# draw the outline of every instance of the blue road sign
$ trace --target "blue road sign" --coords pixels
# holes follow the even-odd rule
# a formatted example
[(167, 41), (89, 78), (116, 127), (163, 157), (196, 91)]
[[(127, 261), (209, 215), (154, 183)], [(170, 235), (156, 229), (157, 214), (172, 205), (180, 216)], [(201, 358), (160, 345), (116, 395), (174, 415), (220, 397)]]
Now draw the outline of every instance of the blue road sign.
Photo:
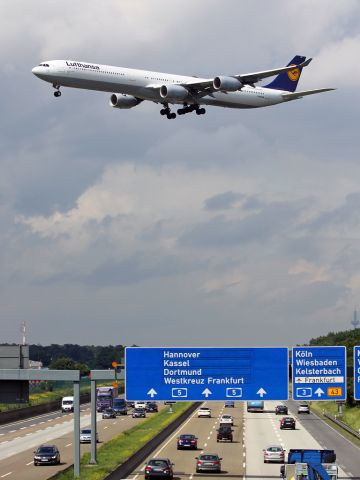
[(138, 348), (128, 347), (125, 353), (125, 394), (127, 400), (171, 400), (180, 401), (227, 400), (231, 399), (238, 400), (288, 400), (288, 348), (277, 348)]
[(354, 358), (354, 396), (355, 400), (360, 400), (360, 346), (354, 346), (353, 356)]
[(343, 346), (330, 346), (328, 347), (294, 347), (292, 350), (292, 378), (293, 400), (346, 400), (346, 348)]

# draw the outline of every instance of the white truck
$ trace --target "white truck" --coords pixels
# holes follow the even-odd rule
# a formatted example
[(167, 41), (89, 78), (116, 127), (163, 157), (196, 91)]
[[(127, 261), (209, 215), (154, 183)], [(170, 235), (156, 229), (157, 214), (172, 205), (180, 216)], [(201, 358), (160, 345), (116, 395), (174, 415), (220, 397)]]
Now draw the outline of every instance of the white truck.
[(74, 397), (72, 396), (65, 396), (67, 397), (63, 397), (62, 400), (61, 409), (63, 413), (73, 412), (74, 410)]

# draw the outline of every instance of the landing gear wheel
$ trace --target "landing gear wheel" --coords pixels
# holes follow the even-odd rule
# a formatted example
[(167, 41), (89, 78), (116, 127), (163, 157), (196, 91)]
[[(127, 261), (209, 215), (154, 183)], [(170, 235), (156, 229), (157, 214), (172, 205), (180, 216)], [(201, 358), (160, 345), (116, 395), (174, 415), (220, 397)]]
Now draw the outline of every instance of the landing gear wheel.
[(56, 97), (60, 97), (61, 96), (61, 92), (58, 90), (54, 92), (54, 96)]
[(205, 108), (200, 108), (199, 111), (201, 115), (206, 113), (206, 112)]
[(166, 112), (167, 114), (166, 109), (161, 109), (160, 111), (160, 115), (162, 115), (162, 116), (166, 114)]

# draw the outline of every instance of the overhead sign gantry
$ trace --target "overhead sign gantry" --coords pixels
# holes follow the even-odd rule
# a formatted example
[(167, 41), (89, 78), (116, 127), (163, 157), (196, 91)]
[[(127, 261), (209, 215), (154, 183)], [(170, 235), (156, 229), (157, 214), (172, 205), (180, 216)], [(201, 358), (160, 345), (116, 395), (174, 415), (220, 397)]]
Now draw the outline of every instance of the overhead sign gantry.
[(127, 400), (189, 400), (193, 401), (234, 399), (243, 400), (288, 400), (288, 348), (275, 348), (146, 348), (130, 347), (125, 349), (125, 390)]
[(329, 346), (325, 347), (309, 346), (292, 348), (292, 387), (294, 400), (341, 400), (346, 401), (346, 348), (343, 346)]

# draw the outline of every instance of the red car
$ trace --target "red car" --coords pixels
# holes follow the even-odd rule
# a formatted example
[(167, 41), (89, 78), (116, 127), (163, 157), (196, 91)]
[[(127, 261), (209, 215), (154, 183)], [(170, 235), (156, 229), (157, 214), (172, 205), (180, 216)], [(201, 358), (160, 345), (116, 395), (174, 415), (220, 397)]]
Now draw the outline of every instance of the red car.
[(290, 417), (283, 417), (280, 421), (280, 429), (291, 429), (295, 430), (296, 426), (296, 422), (294, 418)]

